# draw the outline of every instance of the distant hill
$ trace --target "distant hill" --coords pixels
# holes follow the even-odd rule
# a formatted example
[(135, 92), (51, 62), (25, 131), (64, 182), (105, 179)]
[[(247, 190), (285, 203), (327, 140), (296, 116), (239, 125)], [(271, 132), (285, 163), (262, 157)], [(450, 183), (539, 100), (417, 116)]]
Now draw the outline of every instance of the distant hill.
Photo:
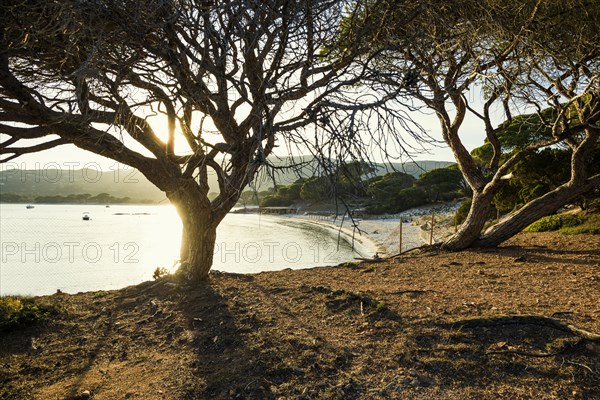
[[(57, 169), (22, 170), (15, 169), (0, 171), (0, 202), (3, 193), (8, 200), (8, 194), (18, 195), (32, 200), (40, 196), (62, 196), (86, 194), (93, 196), (104, 193), (117, 198), (128, 197), (133, 200), (157, 202), (165, 201), (166, 197), (164, 193), (157, 188), (138, 171), (133, 169), (122, 169), (110, 171), (102, 171), (91, 169), (65, 170)], [(277, 168), (273, 174), (268, 174), (263, 171), (259, 173), (254, 185), (258, 191), (273, 187), (274, 180), (277, 184), (284, 185), (289, 184), (301, 177), (307, 178), (321, 173), (321, 169), (316, 160), (308, 156), (291, 158), (287, 157), (272, 161)], [(445, 167), (454, 163), (441, 161), (421, 161), (398, 164), (377, 164), (377, 170), (376, 174), (380, 175), (396, 170), (418, 177), (422, 173), (432, 169)], [(211, 191), (218, 192), (217, 175), (213, 174), (208, 177)], [(293, 164), (297, 166), (292, 168), (285, 168)]]
[(59, 169), (47, 169), (25, 170), (12, 169), (0, 171), (0, 195), (10, 193), (33, 199), (39, 196), (64, 196), (82, 194), (89, 194), (93, 196), (104, 193), (119, 198), (128, 197), (135, 200), (158, 202), (165, 199), (165, 194), (148, 181), (139, 171), (132, 169), (122, 169), (110, 171), (102, 171), (91, 169), (63, 170)]
[[(442, 161), (425, 160), (425, 161), (412, 162), (404, 163), (394, 163), (393, 166), (395, 170), (406, 173), (413, 176), (417, 178), (423, 173), (434, 169), (443, 168), (456, 164), (454, 162)], [(385, 164), (381, 166), (385, 171)], [(388, 166), (388, 171), (385, 172), (391, 172)]]
[[(271, 161), (278, 168), (269, 175), (264, 170), (260, 171), (255, 183), (256, 189), (260, 191), (268, 188), (273, 187), (273, 181), (281, 185), (288, 185), (300, 178), (306, 178), (321, 174), (322, 168), (314, 158), (308, 156), (291, 158), (287, 157)], [(403, 172), (417, 178), (424, 172), (439, 168), (443, 168), (455, 164), (454, 162), (425, 160), (427, 161), (422, 161), (402, 163), (375, 163), (377, 170), (374, 175), (383, 175), (386, 173), (396, 171)], [(291, 165), (296, 165), (293, 167), (288, 167)]]

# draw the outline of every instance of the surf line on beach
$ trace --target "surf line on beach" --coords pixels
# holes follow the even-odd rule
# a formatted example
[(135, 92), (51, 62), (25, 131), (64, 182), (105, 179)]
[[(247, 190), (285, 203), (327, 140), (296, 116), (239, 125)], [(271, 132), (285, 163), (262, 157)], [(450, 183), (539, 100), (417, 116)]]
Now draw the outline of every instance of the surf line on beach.
[[(335, 241), (344, 241), (352, 246), (355, 252), (355, 259), (362, 260), (395, 255), (399, 253), (399, 230), (400, 218), (374, 219), (363, 219), (356, 221), (356, 225), (349, 219), (340, 217), (334, 218), (313, 219), (306, 215), (298, 214), (288, 214), (269, 217), (298, 224), (305, 224), (318, 227), (328, 231)], [(418, 247), (424, 244), (419, 233), (420, 228), (405, 221), (403, 230), (404, 232), (403, 251), (413, 248)]]
[[(418, 223), (418, 219), (413, 215), (409, 213), (402, 216), (402, 229), (400, 229), (400, 217), (396, 216), (392, 217), (360, 219), (353, 221), (347, 218), (339, 217), (335, 218), (313, 219), (307, 216), (299, 214), (292, 214), (287, 216), (288, 218), (302, 220), (328, 229), (332, 229), (350, 243), (354, 240), (369, 249), (367, 258), (389, 257), (427, 244), (422, 228)], [(402, 241), (399, 239), (402, 234)]]
[(281, 223), (301, 229), (308, 227), (313, 229), (316, 228), (326, 233), (331, 239), (331, 243), (338, 248), (342, 248), (342, 244), (352, 248), (355, 259), (373, 258), (377, 253), (381, 251), (379, 243), (369, 237), (363, 232), (353, 231), (351, 227), (342, 226), (341, 229), (339, 222), (342, 218), (338, 218), (337, 223), (332, 221), (319, 221), (310, 219), (301, 214), (287, 214), (283, 215), (270, 215), (267, 217), (273, 220), (277, 220)]

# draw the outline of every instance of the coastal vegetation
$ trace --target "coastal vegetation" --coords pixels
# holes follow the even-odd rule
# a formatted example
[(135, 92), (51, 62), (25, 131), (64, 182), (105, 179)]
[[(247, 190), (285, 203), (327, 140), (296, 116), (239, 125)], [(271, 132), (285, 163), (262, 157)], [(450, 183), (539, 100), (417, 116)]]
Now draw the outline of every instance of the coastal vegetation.
[(365, 207), (367, 212), (374, 215), (385, 213), (397, 213), (416, 206), (453, 200), (464, 197), (465, 185), (461, 174), (455, 166), (441, 168), (422, 173), (418, 179), (407, 173), (396, 171), (373, 177), (369, 177), (362, 170), (348, 177), (341, 170), (330, 176), (315, 176), (308, 178), (301, 178), (289, 185), (277, 186), (274, 190), (258, 192), (246, 191), (241, 195), (246, 204), (257, 204), (256, 199), (261, 207), (288, 206), (299, 203), (324, 202), (332, 203), (337, 198), (343, 198), (351, 200), (353, 204)]
[(582, 215), (566, 214), (552, 215), (540, 219), (526, 228), (525, 231), (530, 232), (541, 232), (556, 231), (565, 234), (600, 234), (600, 214), (594, 214)]

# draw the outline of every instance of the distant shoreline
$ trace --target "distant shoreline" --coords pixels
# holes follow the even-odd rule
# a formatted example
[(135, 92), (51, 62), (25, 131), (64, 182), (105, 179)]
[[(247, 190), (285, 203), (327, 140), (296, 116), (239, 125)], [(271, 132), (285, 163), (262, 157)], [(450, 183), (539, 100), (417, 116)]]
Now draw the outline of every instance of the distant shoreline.
[(156, 205), (158, 206), (167, 204), (168, 203), (148, 202), (128, 202), (90, 203), (65, 202), (50, 203), (44, 202), (38, 203), (33, 201), (29, 202), (8, 202), (0, 201), (0, 204), (21, 205), (25, 206), (30, 205), (40, 206), (47, 205), (52, 205), (50, 206), (59, 205), (87, 205), (91, 206), (122, 205)]
[[(400, 217), (387, 217), (356, 220), (356, 227), (352, 227), (352, 222), (348, 219), (344, 220), (343, 225), (340, 230), (341, 217), (336, 220), (328, 219), (310, 219), (307, 215), (296, 213), (297, 214), (269, 215), (271, 217), (292, 219), (296, 219), (303, 222), (323, 227), (345, 235), (350, 243), (353, 239), (369, 249), (371, 254), (367, 258), (388, 257), (396, 255), (400, 253)], [(424, 231), (409, 218), (408, 222), (404, 216), (405, 221), (402, 225), (402, 251), (406, 251), (427, 244), (422, 233)]]
[[(370, 254), (364, 256), (363, 258), (373, 258), (377, 254), (381, 254), (381, 243), (367, 234), (363, 235), (359, 232), (354, 232), (348, 227), (342, 227), (340, 230), (340, 226), (332, 221), (328, 221), (324, 220), (320, 221), (307, 219), (303, 215), (297, 214), (295, 215), (288, 215), (287, 217), (297, 219), (305, 223), (319, 226), (332, 231), (337, 235), (338, 234), (346, 236), (345, 240), (352, 244), (356, 242), (367, 248)], [(278, 217), (284, 217), (286, 216), (275, 216)]]

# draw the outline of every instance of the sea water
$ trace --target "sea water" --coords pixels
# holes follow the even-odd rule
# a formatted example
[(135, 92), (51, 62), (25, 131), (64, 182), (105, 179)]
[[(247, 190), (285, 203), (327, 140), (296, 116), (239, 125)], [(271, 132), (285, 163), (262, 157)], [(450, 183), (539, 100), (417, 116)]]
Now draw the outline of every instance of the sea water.
[[(181, 240), (181, 223), (174, 207), (167, 205), (112, 205), (108, 207), (101, 205), (37, 205), (30, 210), (23, 204), (0, 204), (0, 294), (39, 295), (54, 293), (58, 290), (70, 293), (85, 291), (116, 289), (151, 279), (155, 269), (161, 266), (173, 271), (177, 262)], [(218, 228), (213, 264), (213, 269), (227, 272), (244, 273), (279, 270), (287, 268), (297, 269), (337, 264), (372, 255), (372, 249), (344, 235), (340, 236), (336, 230), (298, 218), (268, 216), (255, 214), (228, 214)], [(84, 220), (83, 215), (89, 215), (90, 220)]]

